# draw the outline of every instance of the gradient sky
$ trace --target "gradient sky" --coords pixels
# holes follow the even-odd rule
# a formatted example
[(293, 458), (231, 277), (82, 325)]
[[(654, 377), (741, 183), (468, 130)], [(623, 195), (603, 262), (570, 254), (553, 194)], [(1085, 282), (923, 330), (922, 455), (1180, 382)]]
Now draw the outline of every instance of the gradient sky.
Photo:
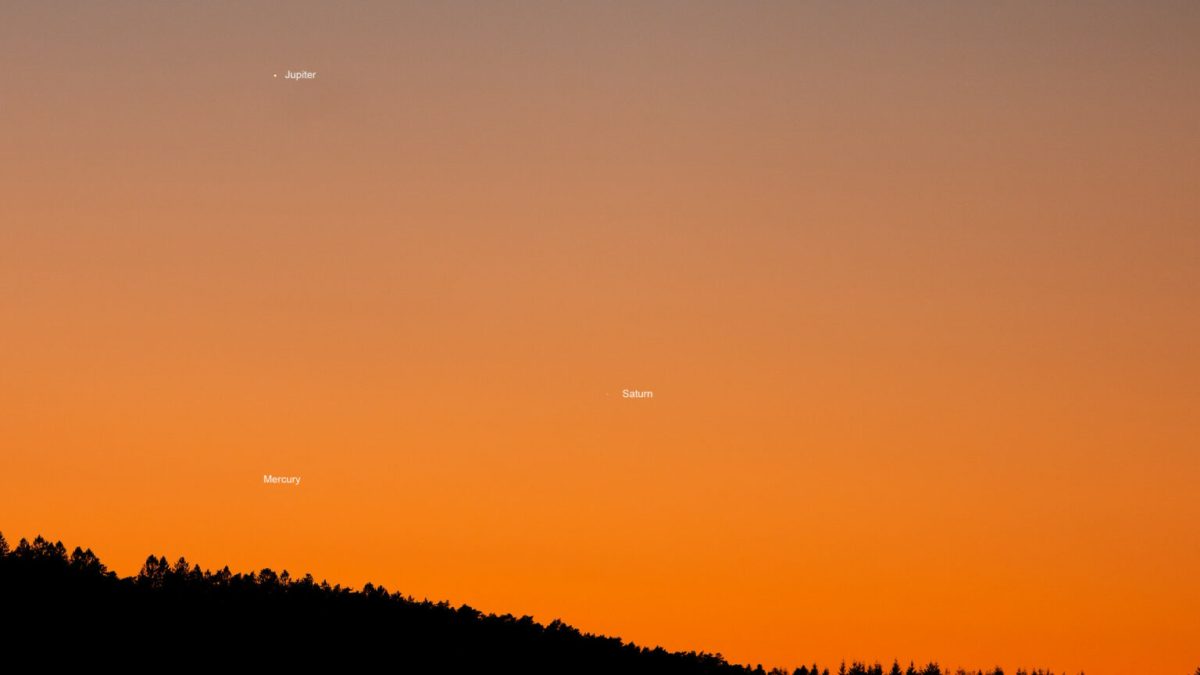
[[(39, 534), (92, 548), (119, 573), (133, 574), (151, 551), (213, 567), (285, 569), (513, 614), (766, 666), (858, 659), (939, 660), (943, 665), (1178, 674), (1200, 667), (1200, 5), (1193, 2), (1065, 3), (52, 3), (9, 1), (0, 6), (0, 528), (10, 540)], [(303, 476), (300, 488), (262, 485), (263, 473)], [(653, 389), (653, 400), (621, 400), (624, 388)], [(318, 71), (311, 82), (284, 81), (287, 69)]]

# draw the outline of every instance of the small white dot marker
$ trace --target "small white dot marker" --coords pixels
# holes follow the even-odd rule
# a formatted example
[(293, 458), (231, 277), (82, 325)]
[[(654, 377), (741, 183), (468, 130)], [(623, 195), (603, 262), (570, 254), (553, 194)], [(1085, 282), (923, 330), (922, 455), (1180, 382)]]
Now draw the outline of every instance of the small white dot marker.
[(278, 74), (276, 73), (272, 75), (274, 76), (272, 77), (277, 78), (278, 76)]

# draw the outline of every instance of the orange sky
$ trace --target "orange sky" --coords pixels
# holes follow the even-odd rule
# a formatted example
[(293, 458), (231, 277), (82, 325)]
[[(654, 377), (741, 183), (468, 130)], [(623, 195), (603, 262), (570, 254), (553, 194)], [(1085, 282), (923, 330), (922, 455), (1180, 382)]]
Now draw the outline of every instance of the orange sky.
[[(670, 648), (721, 652), (734, 661), (784, 666), (849, 659), (935, 659), (955, 667), (1024, 666), (1102, 673), (1191, 673), (1200, 663), (1200, 355), (1200, 11), (1194, 3), (973, 4), (699, 3), (286, 4), (15, 3), (0, 12), (0, 528), (10, 540), (39, 533), (92, 548), (119, 573), (134, 573), (149, 552), (244, 570), (266, 566), (549, 620)], [(303, 476), (301, 487), (263, 486), (262, 473)], [(308, 83), (272, 78), (289, 70), (318, 71)], [(621, 389), (653, 389), (653, 400), (621, 400)]]

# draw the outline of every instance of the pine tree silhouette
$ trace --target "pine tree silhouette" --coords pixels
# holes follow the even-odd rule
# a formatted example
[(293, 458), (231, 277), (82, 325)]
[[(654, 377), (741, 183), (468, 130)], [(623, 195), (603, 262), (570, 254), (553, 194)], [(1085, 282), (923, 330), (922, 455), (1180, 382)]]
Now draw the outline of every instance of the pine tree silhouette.
[[(226, 565), (214, 573), (179, 557), (172, 565), (165, 556), (148, 555), (136, 576), (121, 578), (107, 568), (91, 549), (77, 547), (68, 555), (64, 545), (38, 536), (31, 542), (23, 538), (13, 549), (0, 532), (0, 610), (7, 626), (0, 634), (0, 643), (58, 661), (75, 658), (82, 665), (110, 664), (231, 668), (244, 665), (322, 667), (339, 670), (383, 666), (403, 672), (474, 673), (494, 672), (600, 674), (788, 675), (785, 669), (732, 665), (719, 654), (643, 647), (618, 638), (586, 633), (557, 619), (543, 626), (528, 616), (486, 614), (470, 606), (420, 600), (369, 582), (359, 590), (269, 569), (234, 574)], [(838, 675), (885, 675), (883, 664), (840, 663)], [(919, 668), (911, 661), (903, 675), (952, 675), (933, 661)], [(791, 675), (830, 675), (815, 663), (794, 669)], [(998, 666), (991, 672), (958, 670), (954, 675), (1005, 675)], [(1015, 675), (1054, 675), (1049, 670), (1017, 670)], [(901, 664), (894, 660), (886, 675), (901, 675)]]

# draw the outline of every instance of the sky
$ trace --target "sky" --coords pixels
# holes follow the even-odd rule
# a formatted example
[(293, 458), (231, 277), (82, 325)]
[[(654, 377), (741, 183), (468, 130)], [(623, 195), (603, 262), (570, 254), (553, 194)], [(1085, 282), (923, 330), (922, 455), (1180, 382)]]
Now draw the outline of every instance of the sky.
[[(92, 548), (115, 571), (133, 575), (149, 553), (238, 570), (269, 568), (551, 621), (671, 649), (700, 650), (767, 667), (856, 660), (1111, 673), (1191, 673), (1200, 663), (1200, 189), (1200, 5), (1186, 2), (953, 2), (39, 3), (20, 0), (0, 8), (0, 528), (10, 542), (37, 535)], [(300, 486), (264, 485), (263, 474), (303, 477)], [(622, 399), (624, 389), (653, 390), (653, 398)]]

